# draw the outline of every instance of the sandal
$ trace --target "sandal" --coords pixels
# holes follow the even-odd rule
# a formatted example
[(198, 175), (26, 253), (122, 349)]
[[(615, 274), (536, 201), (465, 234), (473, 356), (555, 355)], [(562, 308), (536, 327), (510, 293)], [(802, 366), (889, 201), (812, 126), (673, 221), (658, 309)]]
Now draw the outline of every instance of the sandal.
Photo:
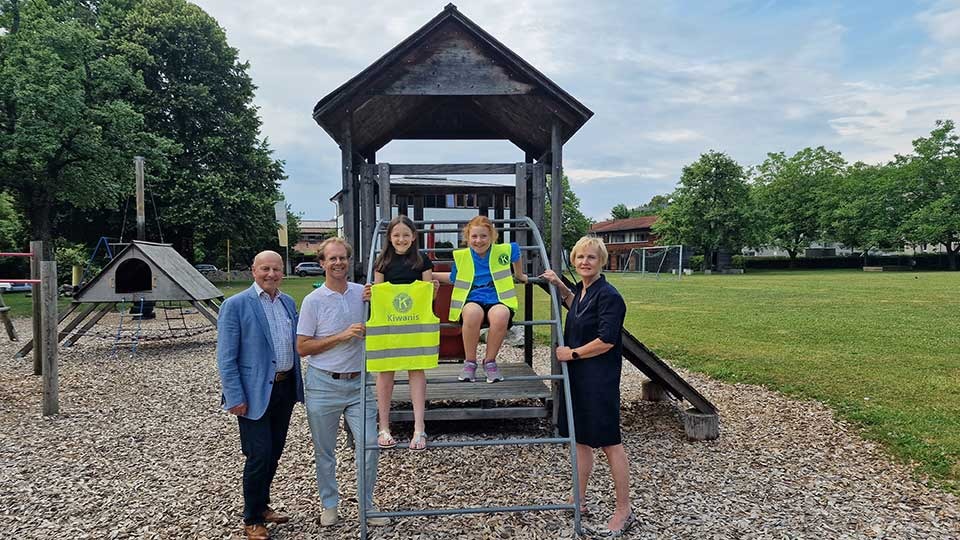
[(392, 436), (389, 430), (379, 430), (377, 439), (378, 447), (382, 449), (386, 449), (393, 448), (397, 446), (397, 442)]
[(427, 434), (424, 432), (415, 432), (413, 437), (410, 442), (409, 449), (415, 451), (421, 451), (426, 449), (427, 438)]
[(628, 533), (629, 531), (637, 522), (635, 515), (631, 510), (624, 522), (620, 528), (615, 530), (610, 528), (605, 534), (605, 536), (610, 537), (622, 537)]

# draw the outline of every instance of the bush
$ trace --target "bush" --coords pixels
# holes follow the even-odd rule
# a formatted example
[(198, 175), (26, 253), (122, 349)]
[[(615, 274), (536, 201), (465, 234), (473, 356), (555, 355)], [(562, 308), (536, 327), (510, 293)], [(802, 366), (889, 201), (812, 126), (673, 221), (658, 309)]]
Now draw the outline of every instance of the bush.
[(58, 283), (63, 284), (72, 284), (72, 266), (77, 265), (83, 267), (87, 264), (89, 256), (87, 252), (87, 248), (82, 244), (73, 243), (65, 240), (60, 240), (55, 243), (55, 258), (57, 265)]
[(733, 255), (731, 258), (731, 267), (737, 269), (746, 269), (745, 262), (745, 257), (742, 255)]
[[(948, 260), (946, 254), (920, 254), (913, 256), (902, 254), (898, 255), (877, 256), (868, 255), (866, 263), (861, 255), (822, 257), (797, 257), (794, 269), (858, 269), (864, 266), (901, 266), (929, 270), (949, 270)], [(790, 259), (786, 257), (742, 257), (744, 268), (749, 269), (776, 270), (783, 270), (790, 269)]]
[(690, 258), (690, 265), (693, 271), (702, 271), (704, 267), (704, 255), (696, 255), (691, 257)]

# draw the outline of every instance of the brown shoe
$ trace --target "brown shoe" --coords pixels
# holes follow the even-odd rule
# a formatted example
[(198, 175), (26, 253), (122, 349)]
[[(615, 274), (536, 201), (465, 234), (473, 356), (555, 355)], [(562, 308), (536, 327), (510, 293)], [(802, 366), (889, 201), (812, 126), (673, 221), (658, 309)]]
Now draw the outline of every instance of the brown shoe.
[(270, 538), (269, 532), (263, 524), (254, 524), (252, 525), (245, 525), (244, 530), (247, 540), (269, 540)]
[(264, 520), (271, 523), (280, 524), (286, 523), (290, 520), (289, 516), (276, 512), (275, 510), (268, 506), (263, 515)]

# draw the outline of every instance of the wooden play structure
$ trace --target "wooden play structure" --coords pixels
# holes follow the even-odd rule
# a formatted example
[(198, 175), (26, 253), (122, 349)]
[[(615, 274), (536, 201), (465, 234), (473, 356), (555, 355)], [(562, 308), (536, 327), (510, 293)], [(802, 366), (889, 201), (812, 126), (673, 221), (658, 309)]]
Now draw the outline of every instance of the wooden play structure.
[[(548, 247), (542, 241), (546, 200), (561, 201), (563, 146), (594, 113), (450, 4), (443, 11), (364, 70), (319, 101), (313, 110), (313, 118), (341, 149), (342, 177), (341, 204), (344, 236), (356, 249), (351, 278), (360, 282), (371, 277), (372, 263), (384, 241), (385, 226), (394, 214), (393, 176), (505, 175), (511, 178), (514, 190), (512, 216), (506, 220), (502, 203), (479, 204), (479, 213), (492, 216), (494, 224), (521, 245), (528, 276), (537, 276), (546, 268), (563, 269), (562, 235), (554, 234)], [(493, 386), (456, 382), (457, 364), (444, 364), (428, 373), (429, 397), (463, 403), (461, 407), (428, 408), (426, 419), (551, 418), (555, 426), (561, 402), (569, 407), (567, 368), (552, 355), (550, 374), (537, 374), (533, 368), (533, 326), (544, 325), (551, 328), (551, 343), (562, 343), (560, 302), (553, 288), (532, 279), (525, 287), (524, 304), (514, 323), (525, 326), (524, 362), (501, 365), (508, 379)], [(377, 152), (394, 140), (450, 140), (508, 140), (516, 146), (522, 158), (499, 163), (405, 164), (377, 162)], [(652, 378), (647, 394), (655, 400), (669, 395), (689, 400), (696, 410), (716, 426), (717, 409), (638, 341), (625, 333), (624, 346), (627, 358)], [(579, 500), (575, 489), (573, 504), (487, 508), (460, 508), (369, 512), (361, 502), (361, 537), (366, 538), (366, 518), (546, 510), (573, 511), (575, 531), (580, 532)], [(564, 444), (571, 448), (572, 486), (577, 484), (572, 424), (568, 426), (570, 438), (549, 437), (519, 440), (444, 442), (430, 447), (489, 445)], [(404, 185), (402, 201), (411, 196), (418, 233), (456, 230), (466, 222), (424, 221), (416, 201), (430, 190), (429, 184), (421, 191)], [(539, 285), (548, 291), (551, 301), (550, 319), (533, 320), (533, 296), (539, 293)], [(561, 230), (561, 205), (556, 205), (549, 224), (552, 231)], [(395, 400), (409, 396), (398, 385)], [(397, 411), (395, 419), (408, 419), (407, 412)], [(460, 339), (455, 331), (442, 339)], [(364, 393), (373, 382), (364, 377)], [(712, 429), (697, 431), (716, 437)], [(443, 304), (435, 312), (446, 314)], [(408, 208), (404, 201), (397, 210)]]

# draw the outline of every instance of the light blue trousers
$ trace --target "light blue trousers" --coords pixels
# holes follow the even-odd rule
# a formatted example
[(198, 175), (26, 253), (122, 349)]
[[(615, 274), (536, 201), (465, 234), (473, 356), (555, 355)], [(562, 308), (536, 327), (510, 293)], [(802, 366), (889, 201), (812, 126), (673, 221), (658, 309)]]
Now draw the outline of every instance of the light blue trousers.
[[(361, 390), (360, 377), (347, 380), (336, 379), (316, 368), (309, 367), (306, 373), (304, 384), (306, 408), (315, 451), (316, 475), (322, 506), (326, 508), (336, 508), (339, 500), (336, 473), (336, 447), (341, 415), (345, 418), (355, 439), (355, 454), (358, 488), (360, 483), (359, 462), (365, 439), (371, 443), (376, 440), (377, 416), (375, 391), (368, 387), (366, 406), (361, 408), (360, 400)], [(374, 510), (373, 493), (377, 473), (378, 449), (366, 450), (365, 479), (365, 498), (368, 510)], [(366, 415), (366, 437), (360, 437), (362, 417), (364, 411)]]

